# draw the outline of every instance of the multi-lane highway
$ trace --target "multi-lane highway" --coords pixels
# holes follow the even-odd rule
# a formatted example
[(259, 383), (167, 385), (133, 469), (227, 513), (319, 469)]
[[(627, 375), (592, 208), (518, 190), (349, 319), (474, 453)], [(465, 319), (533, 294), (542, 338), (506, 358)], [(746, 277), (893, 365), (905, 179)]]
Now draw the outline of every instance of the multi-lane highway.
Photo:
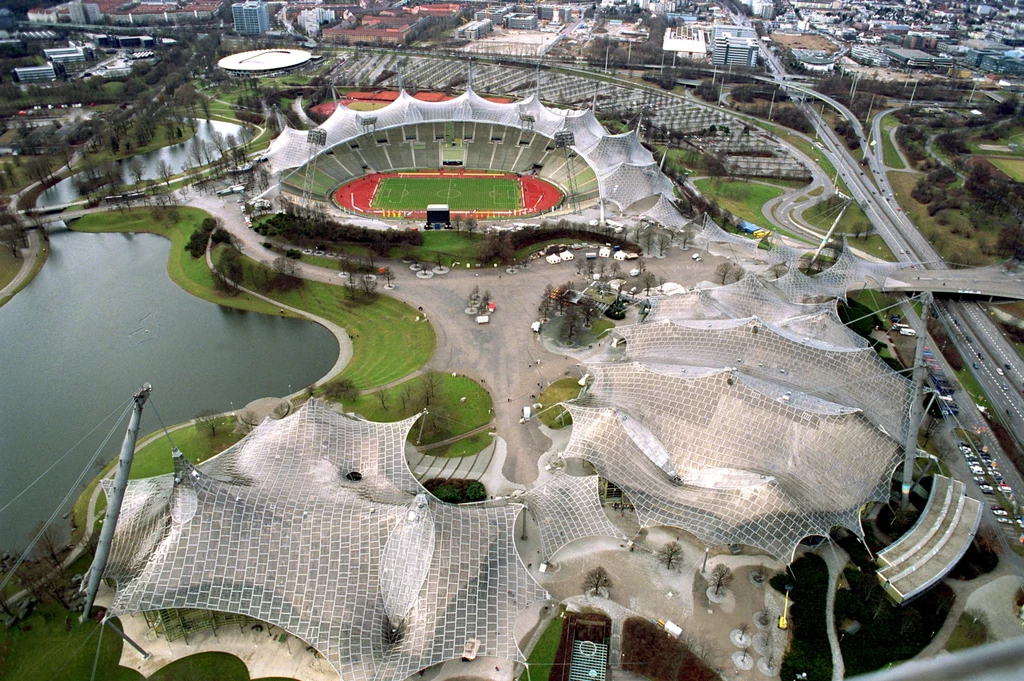
[[(804, 100), (799, 105), (815, 126), (824, 147), (824, 153), (837, 169), (840, 177), (899, 261), (933, 270), (948, 270), (947, 265), (901, 210), (889, 183), (883, 158), (878, 117), (873, 127), (876, 144), (874, 150), (869, 146), (862, 125), (850, 111), (831, 98), (820, 94), (803, 85), (785, 81), (781, 76), (781, 64), (764, 50), (767, 62), (779, 85)], [(1024, 386), (1024, 362), (979, 304), (940, 299), (935, 306), (936, 317), (948, 330), (947, 334), (965, 360), (968, 367), (988, 397), (992, 415), (1002, 420), (1019, 444), (1024, 440), (1024, 406), (1021, 391)], [(1024, 476), (1012, 466), (989, 429), (974, 400), (961, 394), (958, 400), (961, 412), (954, 419), (957, 425), (976, 433), (982, 444), (994, 456), (998, 470), (1016, 494), (1024, 494)], [(856, 132), (868, 160), (865, 169), (849, 153), (843, 140), (838, 137), (807, 99), (823, 101), (846, 117)], [(1013, 540), (1020, 533), (1016, 525), (1000, 525), (1005, 530), (999, 534), (1005, 540)], [(961, 478), (972, 477), (960, 458), (949, 463)], [(983, 497), (973, 485), (971, 495), (988, 502), (992, 497)], [(908, 304), (903, 307), (907, 317), (916, 318), (913, 308)], [(946, 371), (951, 371), (940, 353), (936, 352), (936, 358)], [(988, 524), (995, 526), (994, 516), (986, 514)]]

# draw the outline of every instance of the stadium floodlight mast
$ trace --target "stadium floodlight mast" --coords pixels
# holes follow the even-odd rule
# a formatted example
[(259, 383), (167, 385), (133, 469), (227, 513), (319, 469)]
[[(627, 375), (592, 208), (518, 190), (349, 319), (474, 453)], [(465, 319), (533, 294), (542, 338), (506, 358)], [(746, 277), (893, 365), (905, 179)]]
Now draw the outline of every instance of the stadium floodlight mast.
[(557, 148), (561, 148), (564, 152), (568, 174), (567, 185), (567, 201), (571, 207), (573, 214), (579, 212), (580, 208), (577, 187), (576, 176), (576, 172), (574, 160), (575, 156), (571, 148), (575, 143), (575, 137), (573, 131), (564, 129), (556, 132), (553, 139)]
[(308, 156), (304, 178), (302, 195), (304, 203), (311, 200), (313, 187), (315, 183), (316, 168), (320, 150), (326, 145), (327, 139), (327, 131), (321, 128), (315, 128), (308, 131), (307, 136)]

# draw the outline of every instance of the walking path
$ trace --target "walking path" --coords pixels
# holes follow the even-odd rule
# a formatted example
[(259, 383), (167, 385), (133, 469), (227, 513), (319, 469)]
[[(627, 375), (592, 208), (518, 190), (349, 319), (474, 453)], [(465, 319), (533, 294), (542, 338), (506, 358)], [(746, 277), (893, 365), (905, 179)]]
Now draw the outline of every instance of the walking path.
[[(322, 325), (334, 335), (339, 345), (339, 354), (334, 366), (313, 385), (318, 387), (328, 382), (340, 374), (346, 367), (352, 356), (352, 343), (347, 331), (342, 327), (328, 320), (301, 309), (290, 306), (251, 290), (235, 282), (229, 282), (243, 292), (277, 306), (282, 312), (286, 310)], [(206, 262), (211, 271), (216, 271), (213, 263), (211, 250), (208, 243), (206, 251)], [(302, 389), (285, 398), (287, 399), (301, 396), (306, 390)]]
[(844, 663), (835, 625), (835, 601), (838, 582), (844, 568), (849, 561), (849, 555), (832, 541), (827, 541), (820, 544), (816, 552), (827, 564), (829, 575), (829, 587), (826, 605), (826, 614), (827, 632), (832, 653), (833, 669), (833, 681), (842, 681), (845, 675)]
[(28, 247), (20, 250), (20, 255), (22, 262), (18, 273), (9, 283), (0, 290), (0, 304), (6, 298), (15, 294), (33, 275), (38, 257), (40, 253), (41, 241), (37, 230), (32, 230), (27, 233)]

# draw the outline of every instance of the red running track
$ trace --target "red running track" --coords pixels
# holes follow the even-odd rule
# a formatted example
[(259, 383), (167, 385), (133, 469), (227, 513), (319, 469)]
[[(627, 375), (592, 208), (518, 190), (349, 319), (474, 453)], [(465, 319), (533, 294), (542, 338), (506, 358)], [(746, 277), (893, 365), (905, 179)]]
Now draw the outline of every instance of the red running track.
[(521, 176), (510, 173), (496, 173), (463, 169), (443, 169), (439, 170), (420, 170), (372, 174), (351, 181), (339, 187), (333, 194), (334, 201), (341, 207), (358, 213), (391, 219), (426, 219), (426, 210), (386, 211), (370, 208), (373, 198), (381, 181), (387, 178), (417, 176), (430, 177), (451, 176), (474, 177), (488, 177), (496, 179), (519, 179), (522, 195), (523, 209), (519, 211), (452, 211), (452, 215), (466, 218), (489, 219), (530, 216), (545, 212), (559, 205), (562, 198), (562, 192), (552, 184), (532, 176)]

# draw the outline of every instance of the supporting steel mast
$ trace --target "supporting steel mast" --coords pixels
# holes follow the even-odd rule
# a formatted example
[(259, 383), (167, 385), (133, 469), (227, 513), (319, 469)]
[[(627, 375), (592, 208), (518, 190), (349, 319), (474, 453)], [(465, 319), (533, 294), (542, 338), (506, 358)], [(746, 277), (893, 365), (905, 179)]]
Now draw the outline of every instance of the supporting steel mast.
[(910, 493), (913, 482), (913, 475), (916, 457), (918, 433), (923, 416), (924, 383), (928, 374), (923, 355), (927, 338), (927, 323), (931, 313), (932, 297), (931, 292), (924, 292), (921, 296), (922, 309), (921, 328), (917, 329), (917, 336), (912, 377), (913, 383), (913, 393), (908, 418), (904, 444), (904, 459), (901, 490), (901, 510), (905, 510), (909, 507)]

